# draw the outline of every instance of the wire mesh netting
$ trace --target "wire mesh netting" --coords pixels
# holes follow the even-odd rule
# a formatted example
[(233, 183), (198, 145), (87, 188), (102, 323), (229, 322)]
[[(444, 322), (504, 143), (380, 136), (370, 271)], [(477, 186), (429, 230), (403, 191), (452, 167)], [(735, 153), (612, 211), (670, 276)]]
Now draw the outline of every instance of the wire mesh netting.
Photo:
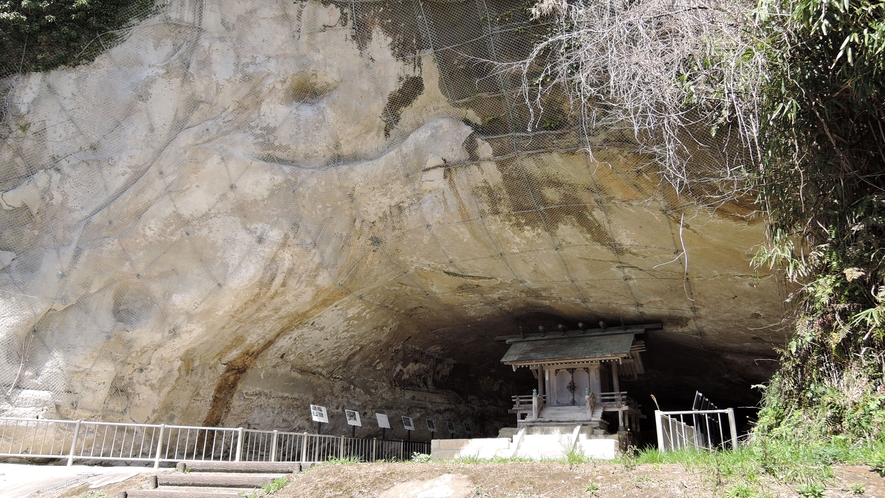
[[(479, 345), (535, 312), (586, 320), (671, 321), (673, 330), (696, 338), (725, 319), (710, 310), (720, 299), (716, 278), (733, 279), (739, 294), (778, 295), (775, 281), (750, 275), (742, 261), (759, 236), (742, 221), (753, 209), (733, 205), (728, 228), (696, 202), (664, 188), (628, 133), (614, 129), (585, 134), (564, 93), (551, 92), (531, 119), (519, 76), (503, 71), (500, 64), (521, 60), (551, 26), (529, 18), (529, 3), (500, 0), (236, 3), (166, 0), (87, 66), (48, 73), (10, 76), (3, 80), (3, 133), (0, 183), (0, 383), (6, 408), (51, 404), (68, 413), (78, 410), (112, 415), (130, 413), (132, 404), (150, 401), (137, 388), (145, 367), (164, 375), (184, 375), (157, 365), (178, 360), (189, 346), (223, 359), (233, 343), (279, 358), (300, 338), (317, 336), (326, 324), (349, 324), (368, 313), (367, 328), (388, 328), (391, 342), (420, 334), (410, 346), (431, 351), (433, 344), (450, 343), (438, 356), (489, 362)], [(337, 327), (335, 345), (303, 352), (301, 367), (319, 369), (332, 356), (364, 361), (353, 327)], [(753, 324), (776, 321), (780, 306), (762, 306)], [(686, 257), (693, 243), (722, 251)], [(712, 225), (713, 243), (702, 243), (701, 228)], [(743, 234), (736, 244), (720, 235), (721, 229)], [(211, 398), (201, 387), (187, 387), (197, 400)]]

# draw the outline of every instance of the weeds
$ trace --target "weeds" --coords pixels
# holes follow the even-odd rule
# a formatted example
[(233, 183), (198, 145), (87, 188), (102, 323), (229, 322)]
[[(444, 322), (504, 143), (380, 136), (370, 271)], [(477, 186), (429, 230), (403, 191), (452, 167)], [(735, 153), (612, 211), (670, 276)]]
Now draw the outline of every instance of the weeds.
[(584, 454), (584, 452), (579, 448), (571, 448), (565, 452), (565, 462), (571, 465), (586, 463), (588, 463), (593, 460)]
[(248, 494), (241, 494), (237, 497), (244, 498), (264, 498), (272, 496), (277, 492), (288, 486), (290, 482), (288, 478), (284, 477), (279, 477), (270, 483), (261, 486), (260, 494), (258, 491), (254, 491)]
[(824, 496), (825, 488), (821, 485), (817, 483), (812, 482), (805, 485), (796, 490), (799, 497), (804, 498), (821, 498)]
[(280, 477), (268, 484), (263, 485), (261, 489), (268, 495), (271, 495), (280, 490), (284, 488), (289, 484), (289, 480), (285, 477)]

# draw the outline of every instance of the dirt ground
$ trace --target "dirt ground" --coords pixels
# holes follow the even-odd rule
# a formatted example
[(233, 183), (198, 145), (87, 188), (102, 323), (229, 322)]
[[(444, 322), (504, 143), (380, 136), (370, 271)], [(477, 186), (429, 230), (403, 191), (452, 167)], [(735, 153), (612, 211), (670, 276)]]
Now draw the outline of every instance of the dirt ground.
[[(658, 465), (638, 465), (631, 468), (618, 464), (594, 463), (571, 465), (563, 463), (518, 463), (426, 463), (420, 464), (408, 463), (325, 465), (310, 469), (295, 477), (293, 484), (273, 496), (281, 498), (310, 497), (373, 497), (386, 498), (395, 496), (422, 497), (548, 497), (552, 498), (597, 496), (604, 497), (709, 497), (734, 495), (734, 483), (718, 482), (714, 474), (695, 469), (687, 469), (678, 464)], [(858, 496), (885, 497), (885, 480), (867, 468), (855, 467), (839, 467), (834, 469), (836, 476), (828, 485), (825, 493), (826, 497)], [(772, 481), (760, 485), (765, 494), (775, 497), (796, 497), (798, 492), (789, 486)], [(433, 480), (437, 483), (436, 492), (425, 484)], [(438, 479), (445, 475), (454, 476), (447, 481)], [(395, 490), (395, 494), (384, 494), (388, 490)]]
[[(274, 498), (345, 498), (349, 497), (370, 498), (418, 497), (423, 498), (449, 497), (554, 498), (583, 497), (695, 497), (750, 496), (798, 497), (797, 488), (770, 480), (760, 482), (761, 494), (739, 495), (734, 483), (718, 481), (714, 473), (698, 469), (688, 469), (679, 464), (626, 466), (622, 464), (596, 463), (570, 465), (563, 463), (514, 463), (391, 463), (369, 464), (327, 464), (314, 467), (294, 476), (290, 485), (274, 494)], [(824, 497), (885, 497), (885, 480), (866, 467), (834, 467), (835, 477), (827, 485)], [(31, 495), (36, 498), (114, 498), (122, 491), (136, 489), (146, 485), (151, 473), (145, 473), (123, 481), (92, 489), (85, 483), (73, 484), (62, 489), (49, 490)]]

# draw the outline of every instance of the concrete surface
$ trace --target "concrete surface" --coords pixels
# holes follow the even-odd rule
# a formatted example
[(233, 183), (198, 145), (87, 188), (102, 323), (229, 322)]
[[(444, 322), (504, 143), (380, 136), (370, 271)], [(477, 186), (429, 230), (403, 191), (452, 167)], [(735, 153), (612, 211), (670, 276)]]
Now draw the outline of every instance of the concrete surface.
[(86, 482), (90, 484), (90, 488), (96, 488), (124, 480), (143, 472), (164, 472), (172, 469), (154, 469), (150, 467), (106, 467), (77, 465), (69, 466), (17, 464), (0, 463), (0, 498), (23, 498), (36, 493), (46, 492), (58, 488)]

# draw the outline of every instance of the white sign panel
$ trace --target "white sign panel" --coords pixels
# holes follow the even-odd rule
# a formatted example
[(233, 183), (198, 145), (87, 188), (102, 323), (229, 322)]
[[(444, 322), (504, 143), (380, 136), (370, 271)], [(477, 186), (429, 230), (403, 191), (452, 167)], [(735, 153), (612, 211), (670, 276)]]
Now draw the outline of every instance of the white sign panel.
[(386, 414), (376, 413), (376, 417), (379, 428), (389, 429), (390, 425), (388, 417)]
[(455, 425), (454, 423), (450, 421), (446, 421), (446, 425), (449, 433), (451, 434), (455, 434), (456, 430)]
[(311, 417), (314, 422), (328, 423), (328, 413), (327, 415), (326, 407), (317, 405), (310, 405)]
[(345, 409), (345, 413), (348, 425), (353, 426), (361, 427), (361, 421), (359, 413), (357, 411), (349, 410)]
[(405, 430), (411, 431), (415, 430), (413, 421), (411, 417), (403, 416), (402, 415), (402, 419), (403, 425)]
[(434, 433), (438, 430), (437, 429), (435, 425), (435, 421), (431, 419), (426, 419), (426, 422), (429, 432)]

